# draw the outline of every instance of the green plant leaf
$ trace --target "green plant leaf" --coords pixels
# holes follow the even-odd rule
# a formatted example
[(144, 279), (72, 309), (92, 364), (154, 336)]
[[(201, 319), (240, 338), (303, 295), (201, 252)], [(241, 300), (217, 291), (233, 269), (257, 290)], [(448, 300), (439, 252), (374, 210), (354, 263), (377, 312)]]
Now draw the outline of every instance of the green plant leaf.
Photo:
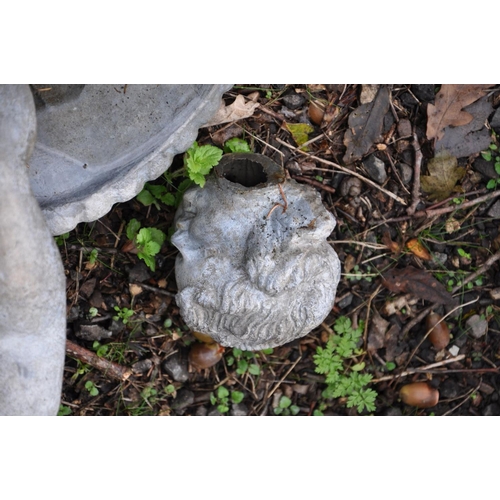
[(494, 179), (490, 179), (492, 180), (489, 180), (486, 187), (488, 188), (486, 189), (494, 189), (496, 187), (497, 181)]
[(250, 153), (251, 149), (246, 141), (240, 138), (235, 137), (227, 141), (224, 145), (224, 152), (229, 153)]
[(256, 364), (250, 364), (248, 368), (248, 372), (252, 375), (256, 376), (260, 375), (261, 371), (260, 366)]
[(248, 369), (248, 362), (244, 359), (239, 359), (237, 362), (237, 367), (236, 372), (240, 375), (244, 375)]
[(236, 404), (239, 404), (244, 398), (244, 393), (240, 391), (235, 391), (231, 392), (231, 401)]
[(217, 390), (217, 396), (219, 400), (226, 398), (229, 396), (229, 392), (227, 388), (223, 386), (220, 386)]
[(286, 396), (282, 396), (280, 399), (279, 403), (279, 407), (283, 409), (287, 408), (292, 404), (291, 399)]
[(151, 192), (146, 189), (143, 189), (136, 197), (137, 200), (145, 206), (149, 206), (153, 204), (156, 204), (156, 200), (154, 196), (151, 193)]
[(129, 222), (126, 229), (126, 234), (128, 239), (130, 240), (134, 240), (141, 226), (141, 223), (134, 218), (129, 221)]
[(185, 155), (185, 164), (189, 174), (194, 173), (198, 173), (204, 176), (208, 174), (213, 167), (218, 164), (222, 156), (223, 152), (221, 149), (210, 145), (198, 146), (197, 142), (194, 142), (193, 146), (189, 148)]

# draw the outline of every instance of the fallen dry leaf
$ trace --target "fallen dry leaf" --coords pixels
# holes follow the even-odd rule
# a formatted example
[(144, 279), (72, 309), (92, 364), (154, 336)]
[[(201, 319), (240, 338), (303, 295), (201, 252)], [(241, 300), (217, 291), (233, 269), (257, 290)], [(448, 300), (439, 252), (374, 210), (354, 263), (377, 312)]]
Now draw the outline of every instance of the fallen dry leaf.
[(378, 141), (381, 135), (383, 124), (383, 119), (389, 108), (390, 102), (390, 92), (387, 86), (382, 86), (378, 91), (375, 99), (371, 102), (360, 106), (349, 115), (348, 122), (349, 127), (344, 136), (344, 144), (347, 149), (343, 161), (348, 164), (360, 159), (368, 153), (374, 142)]
[(428, 104), (427, 113), (428, 117), (426, 134), (428, 139), (441, 139), (444, 134), (444, 129), (449, 126), (455, 127), (465, 125), (472, 121), (473, 116), (468, 112), (462, 109), (484, 96), (487, 90), (494, 85), (490, 84), (468, 85), (443, 84), (435, 99), (435, 104)]
[(454, 190), (457, 182), (462, 179), (465, 174), (465, 168), (457, 166), (457, 159), (449, 154), (447, 151), (441, 151), (426, 165), (430, 175), (425, 176), (421, 175), (421, 185), (423, 190), (428, 193), (430, 199), (440, 201), (449, 197)]
[(368, 352), (373, 353), (379, 349), (385, 347), (385, 336), (388, 329), (390, 325), (390, 322), (381, 317), (378, 311), (374, 310), (369, 331), (368, 333), (367, 346)]
[(422, 299), (438, 304), (455, 305), (455, 300), (442, 284), (425, 271), (408, 265), (405, 269), (393, 269), (383, 274), (382, 284), (393, 293), (410, 293)]
[(388, 231), (384, 231), (382, 237), (382, 243), (388, 247), (393, 253), (398, 254), (401, 252), (401, 246), (399, 243), (395, 242), (391, 239), (390, 233)]
[(406, 245), (409, 250), (415, 255), (420, 258), (426, 260), (431, 260), (432, 258), (429, 252), (416, 237), (408, 241)]
[[(234, 122), (252, 116), (255, 110), (260, 105), (253, 99), (247, 100), (242, 94), (238, 95), (233, 103), (227, 106), (223, 103), (215, 115), (210, 122), (204, 125), (205, 127), (219, 125), (225, 123)], [(256, 98), (258, 97), (258, 92)], [(254, 96), (251, 95), (247, 97)]]
[(445, 128), (443, 132), (443, 138), (435, 142), (435, 152), (446, 150), (452, 155), (458, 158), (463, 157), (467, 157), (488, 148), (491, 141), (491, 132), (485, 125), (486, 120), (494, 110), (490, 99), (486, 96), (466, 107), (465, 111), (471, 114), (474, 118), (468, 124), (457, 127), (450, 126)]

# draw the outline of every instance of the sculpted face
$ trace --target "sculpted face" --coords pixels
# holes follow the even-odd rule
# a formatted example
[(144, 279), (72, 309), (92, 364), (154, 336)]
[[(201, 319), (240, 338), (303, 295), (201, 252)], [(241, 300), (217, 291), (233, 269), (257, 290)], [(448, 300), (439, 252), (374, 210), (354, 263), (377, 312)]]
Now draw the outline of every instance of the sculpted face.
[(333, 217), (323, 206), (318, 193), (314, 190), (290, 180), (283, 184), (281, 191), (276, 182), (247, 188), (223, 178), (210, 178), (203, 189), (193, 188), (186, 193), (175, 218), (176, 232), (171, 241), (180, 251), (176, 264), (176, 277), (179, 290), (177, 301), (184, 319), (190, 328), (207, 334), (223, 345), (253, 350), (277, 346), (306, 334), (320, 323), (331, 309), (340, 275), (340, 264), (337, 256), (326, 240), (336, 224)]

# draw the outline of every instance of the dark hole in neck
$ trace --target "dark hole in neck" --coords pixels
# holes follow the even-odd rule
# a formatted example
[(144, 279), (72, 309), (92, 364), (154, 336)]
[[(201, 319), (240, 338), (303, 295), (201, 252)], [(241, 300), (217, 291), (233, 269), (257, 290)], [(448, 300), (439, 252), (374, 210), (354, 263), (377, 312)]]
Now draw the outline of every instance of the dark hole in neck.
[(231, 182), (240, 184), (246, 187), (253, 187), (268, 181), (267, 176), (261, 164), (250, 160), (244, 160), (240, 161), (236, 161), (224, 168), (223, 176)]

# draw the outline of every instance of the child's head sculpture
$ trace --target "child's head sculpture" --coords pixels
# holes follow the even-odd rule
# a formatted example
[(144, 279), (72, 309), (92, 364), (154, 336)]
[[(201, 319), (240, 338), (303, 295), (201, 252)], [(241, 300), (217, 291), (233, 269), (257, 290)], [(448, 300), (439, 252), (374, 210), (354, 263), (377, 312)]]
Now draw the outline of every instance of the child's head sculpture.
[(326, 240), (335, 226), (335, 219), (323, 206), (319, 193), (312, 188), (285, 179), (284, 170), (268, 158), (257, 154), (233, 154), (224, 156), (203, 189), (196, 187), (187, 191), (175, 217), (176, 231), (171, 241), (180, 251), (176, 263), (176, 276), (179, 292), (176, 298), (182, 317), (191, 329), (207, 334), (222, 345), (248, 350), (258, 350), (278, 346), (304, 336), (321, 323), (331, 310), (340, 276), (340, 263), (337, 255)]

